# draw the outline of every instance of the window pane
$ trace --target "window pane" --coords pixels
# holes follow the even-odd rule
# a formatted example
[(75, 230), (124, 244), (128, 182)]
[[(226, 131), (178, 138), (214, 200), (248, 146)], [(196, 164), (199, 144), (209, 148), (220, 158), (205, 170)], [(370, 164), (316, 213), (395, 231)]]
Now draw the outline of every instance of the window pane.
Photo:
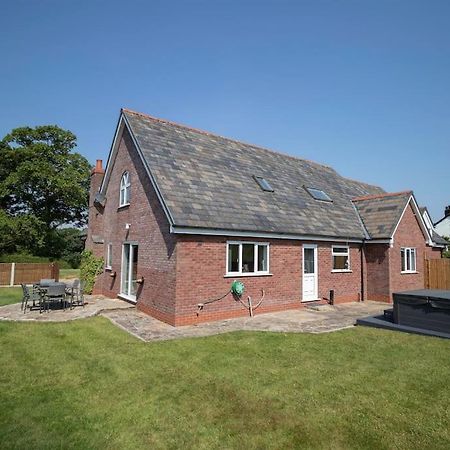
[(130, 201), (130, 186), (128, 185), (125, 189), (125, 203), (129, 203)]
[(262, 177), (254, 176), (254, 178), (257, 182), (263, 191), (273, 192), (274, 190), (270, 184), (266, 179)]
[(320, 189), (305, 187), (306, 189), (309, 193), (314, 199), (319, 200), (325, 201), (332, 202), (332, 200), (328, 195), (328, 194), (321, 190)]
[(405, 271), (406, 270), (405, 257), (405, 249), (402, 248), (401, 251), (401, 271)]
[(348, 254), (348, 248), (346, 247), (333, 247), (333, 250), (332, 250), (334, 254)]
[(123, 249), (123, 255), (122, 276), (122, 293), (129, 295), (129, 291), (130, 257), (130, 245), (128, 244), (124, 244)]
[(254, 256), (254, 251), (255, 247), (254, 244), (242, 244), (242, 271), (243, 273), (250, 272), (254, 272), (255, 261)]
[(411, 249), (411, 270), (414, 271), (416, 270), (416, 251), (415, 249)]
[(314, 249), (310, 248), (304, 248), (304, 273), (306, 274), (310, 274), (315, 273), (314, 262)]
[(239, 245), (237, 244), (229, 244), (228, 251), (228, 272), (238, 272), (239, 270)]
[(132, 245), (132, 257), (131, 274), (131, 278), (130, 295), (134, 296), (137, 292), (137, 282), (136, 284), (137, 277), (138, 255), (138, 246), (136, 245)]
[(268, 270), (267, 263), (267, 253), (268, 247), (265, 245), (258, 245), (258, 271), (266, 271)]
[(409, 271), (411, 270), (411, 257), (410, 250), (408, 247), (406, 250), (405, 248), (406, 260), (406, 270)]
[(107, 258), (106, 265), (109, 267), (113, 266), (112, 265), (112, 244), (108, 244), (107, 254)]
[(348, 258), (348, 256), (334, 256), (333, 259), (333, 269), (336, 270), (345, 270), (349, 269)]

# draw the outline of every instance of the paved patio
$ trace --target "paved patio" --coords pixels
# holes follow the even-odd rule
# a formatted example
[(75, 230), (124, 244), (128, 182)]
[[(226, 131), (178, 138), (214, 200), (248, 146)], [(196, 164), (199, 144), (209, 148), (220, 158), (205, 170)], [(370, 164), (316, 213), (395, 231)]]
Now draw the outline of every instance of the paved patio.
[(24, 313), (21, 309), (21, 303), (12, 304), (0, 307), (0, 320), (7, 321), (15, 321), (28, 322), (32, 321), (41, 322), (61, 322), (86, 318), (100, 314), (101, 312), (108, 311), (131, 309), (135, 309), (134, 305), (128, 303), (117, 299), (111, 299), (101, 296), (97, 296), (85, 295), (85, 307), (77, 306), (71, 310), (68, 307), (66, 310), (60, 309), (53, 309), (48, 312), (39, 313), (39, 309), (28, 310)]
[(98, 315), (106, 317), (114, 324), (127, 332), (144, 341), (166, 340), (193, 337), (202, 337), (235, 331), (263, 331), (289, 333), (319, 333), (330, 332), (355, 326), (356, 319), (380, 313), (390, 306), (385, 303), (368, 301), (361, 303), (351, 303), (333, 306), (326, 305), (320, 306), (317, 310), (308, 308), (256, 315), (254, 318), (244, 317), (181, 327), (173, 327), (149, 316), (137, 310), (134, 305), (118, 299), (111, 299), (101, 296), (85, 296), (85, 308), (78, 306), (71, 310), (56, 309), (40, 314), (39, 310), (28, 310), (25, 314), (20, 308), (20, 303), (0, 307), (0, 320), (7, 321), (32, 322), (61, 322), (86, 318)]
[(354, 326), (358, 318), (380, 313), (390, 306), (385, 303), (367, 301), (363, 303), (354, 303), (331, 306), (327, 305), (317, 310), (307, 308), (257, 315), (253, 318), (245, 317), (182, 327), (173, 327), (157, 320), (135, 309), (108, 311), (103, 311), (101, 315), (108, 318), (116, 325), (140, 339), (146, 341), (166, 340), (193, 337), (202, 337), (235, 331), (262, 331), (292, 333), (319, 333), (330, 332)]

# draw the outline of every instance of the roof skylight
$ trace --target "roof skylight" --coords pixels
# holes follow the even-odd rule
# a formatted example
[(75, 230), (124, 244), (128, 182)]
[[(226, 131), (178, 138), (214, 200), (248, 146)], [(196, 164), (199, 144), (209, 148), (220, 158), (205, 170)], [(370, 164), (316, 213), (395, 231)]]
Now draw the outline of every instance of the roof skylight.
[(258, 176), (253, 176), (253, 177), (263, 191), (272, 192), (274, 192), (274, 190), (270, 184), (265, 178)]
[(314, 199), (322, 201), (331, 202), (332, 202), (332, 199), (325, 192), (321, 190), (316, 188), (312, 188), (304, 186), (304, 187), (307, 191)]

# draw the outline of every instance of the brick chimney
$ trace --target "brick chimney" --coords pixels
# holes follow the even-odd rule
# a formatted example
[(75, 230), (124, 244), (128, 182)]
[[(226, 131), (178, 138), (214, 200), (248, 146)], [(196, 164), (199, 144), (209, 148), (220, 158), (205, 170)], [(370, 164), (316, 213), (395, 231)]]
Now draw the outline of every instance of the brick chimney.
[(103, 207), (100, 206), (94, 203), (95, 198), (100, 188), (103, 178), (105, 172), (102, 166), (102, 160), (98, 159), (95, 166), (91, 171), (89, 199), (89, 205), (88, 228), (87, 237), (85, 245), (87, 249), (91, 249), (96, 257), (103, 256), (103, 244), (95, 243), (94, 240), (96, 240), (103, 235)]
[(450, 216), (450, 205), (449, 205), (445, 207), (444, 216), (445, 217), (446, 217)]
[(104, 171), (102, 164), (102, 160), (97, 158), (95, 167), (92, 168), (91, 173), (90, 191), (89, 196), (89, 207), (93, 206), (94, 199), (100, 188), (103, 179)]

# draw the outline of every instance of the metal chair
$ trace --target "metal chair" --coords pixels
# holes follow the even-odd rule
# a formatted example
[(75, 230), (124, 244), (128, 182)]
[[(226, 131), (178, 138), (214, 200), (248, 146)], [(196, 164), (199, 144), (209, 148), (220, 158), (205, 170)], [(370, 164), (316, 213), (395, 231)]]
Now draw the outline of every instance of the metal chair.
[[(67, 305), (66, 294), (66, 288), (64, 284), (59, 285), (53, 285), (55, 286), (50, 285), (46, 290), (46, 292), (43, 297), (43, 309), (49, 312), (50, 304), (56, 302), (60, 302), (65, 310)], [(42, 312), (42, 307), (41, 310)]]
[(74, 304), (82, 305), (84, 308), (84, 290), (85, 282), (78, 279), (77, 279), (73, 282), (72, 286), (66, 289), (66, 293), (71, 296), (70, 297), (70, 307), (73, 308)]
[(28, 303), (28, 302), (32, 301), (34, 307), (35, 305), (36, 307), (36, 303), (41, 303), (41, 296), (39, 292), (34, 289), (34, 287), (30, 292), (30, 288), (25, 284), (21, 284), (21, 285), (23, 292), (23, 296), (21, 304), (21, 309), (25, 314)]

